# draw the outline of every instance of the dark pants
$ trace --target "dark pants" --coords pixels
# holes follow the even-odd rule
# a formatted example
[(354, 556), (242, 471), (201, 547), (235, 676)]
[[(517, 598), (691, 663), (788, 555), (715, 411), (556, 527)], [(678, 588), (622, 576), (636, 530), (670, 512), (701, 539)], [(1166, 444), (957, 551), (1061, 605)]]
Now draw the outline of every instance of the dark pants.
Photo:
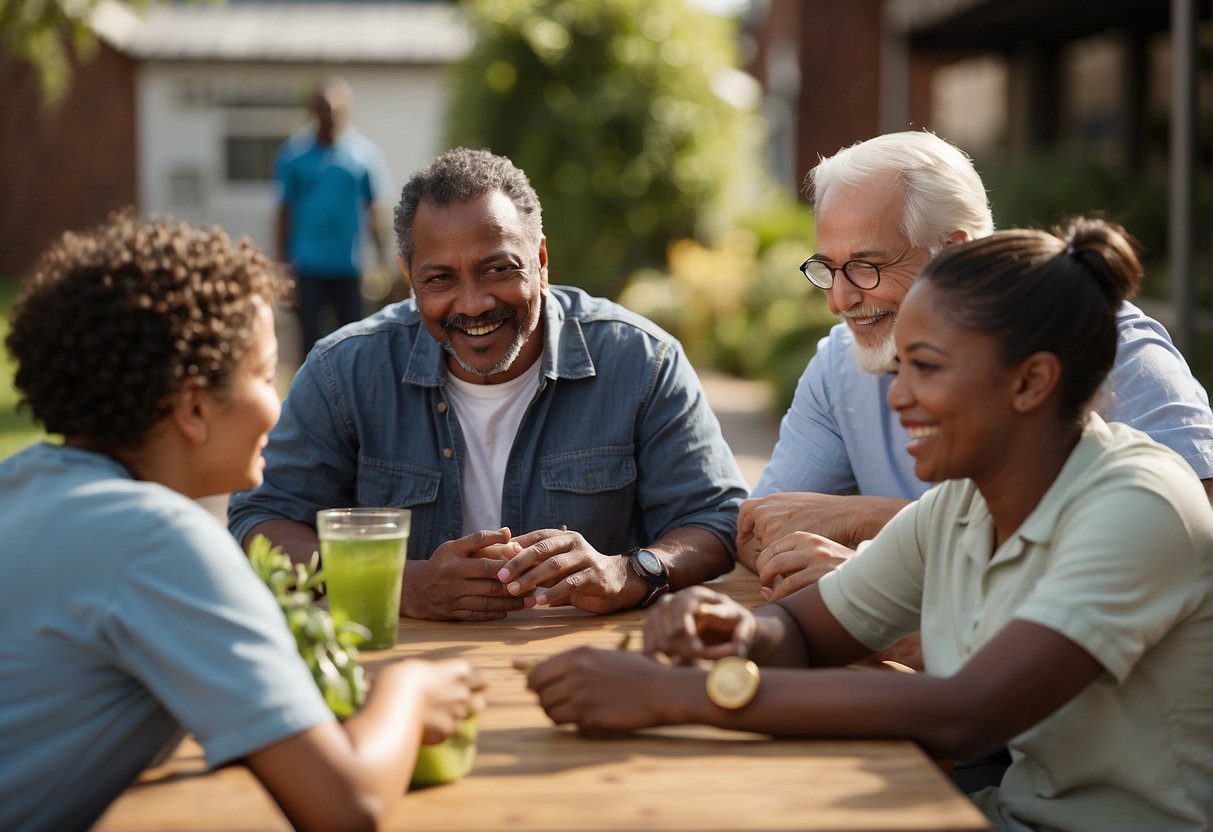
[[(301, 358), (308, 354), (318, 339), (342, 326), (361, 319), (363, 314), (360, 280), (356, 278), (332, 278), (301, 276), (295, 276), (302, 349)], [(336, 322), (327, 328), (323, 327), (324, 311), (331, 308)]]
[(1009, 751), (1005, 747), (985, 757), (956, 764), (950, 774), (951, 778), (960, 790), (969, 794), (991, 786), (998, 786), (1011, 762)]

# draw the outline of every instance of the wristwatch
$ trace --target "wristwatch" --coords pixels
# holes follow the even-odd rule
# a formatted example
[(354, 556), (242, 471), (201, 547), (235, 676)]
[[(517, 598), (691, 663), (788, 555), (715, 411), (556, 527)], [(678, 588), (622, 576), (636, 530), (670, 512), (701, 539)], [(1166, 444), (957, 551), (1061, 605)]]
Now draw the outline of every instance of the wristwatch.
[(642, 608), (650, 606), (659, 597), (670, 589), (667, 570), (664, 564), (658, 556), (650, 550), (642, 548), (635, 548), (623, 554), (630, 560), (634, 572), (644, 580), (647, 586), (646, 594), (638, 606)]
[(716, 661), (709, 672), (706, 681), (706, 691), (710, 700), (719, 707), (732, 710), (740, 709), (749, 703), (757, 693), (760, 679), (759, 669), (755, 662), (736, 656), (727, 656)]

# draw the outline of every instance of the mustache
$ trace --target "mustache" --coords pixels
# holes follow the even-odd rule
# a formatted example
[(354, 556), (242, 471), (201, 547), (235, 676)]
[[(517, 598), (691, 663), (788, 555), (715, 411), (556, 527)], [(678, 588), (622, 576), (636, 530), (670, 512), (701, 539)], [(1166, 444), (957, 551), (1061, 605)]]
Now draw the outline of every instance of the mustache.
[(870, 306), (865, 306), (843, 311), (838, 314), (845, 318), (862, 318), (875, 317), (882, 314), (894, 314), (894, 310)]
[(452, 315), (442, 319), (441, 326), (444, 331), (448, 332), (454, 329), (464, 330), (474, 327), (487, 325), (516, 318), (517, 314), (514, 310), (504, 307), (492, 310), (485, 314), (474, 318), (459, 314)]

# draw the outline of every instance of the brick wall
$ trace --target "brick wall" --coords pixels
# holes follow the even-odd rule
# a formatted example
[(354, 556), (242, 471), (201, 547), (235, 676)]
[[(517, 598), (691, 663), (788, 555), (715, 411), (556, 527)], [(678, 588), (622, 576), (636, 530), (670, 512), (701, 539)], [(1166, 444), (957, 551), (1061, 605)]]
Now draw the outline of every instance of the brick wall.
[(134, 62), (101, 44), (90, 61), (76, 66), (70, 91), (58, 105), (49, 108), (42, 103), (35, 74), (28, 66), (0, 59), (0, 195), (0, 277), (22, 277), (40, 251), (63, 230), (83, 228), (103, 220), (112, 209), (137, 202)]
[(830, 156), (841, 148), (876, 135), (879, 131), (881, 34), (881, 0), (806, 0), (801, 10), (800, 20), (801, 66), (802, 74), (797, 155), (798, 166), (805, 172), (817, 164), (818, 156)]

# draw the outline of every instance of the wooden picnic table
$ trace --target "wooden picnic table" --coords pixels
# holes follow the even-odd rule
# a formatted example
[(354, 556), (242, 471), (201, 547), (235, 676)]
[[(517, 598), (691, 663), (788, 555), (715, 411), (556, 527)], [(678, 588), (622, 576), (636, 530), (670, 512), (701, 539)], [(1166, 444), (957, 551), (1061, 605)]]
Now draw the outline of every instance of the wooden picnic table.
[[(465, 657), (482, 670), (489, 681), (488, 708), (481, 717), (477, 761), (463, 781), (404, 794), (391, 820), (392, 830), (604, 830), (989, 830), (988, 822), (914, 743), (903, 741), (791, 741), (696, 726), (658, 729), (609, 739), (585, 737), (550, 723), (512, 663), (514, 657), (539, 658), (582, 644), (615, 648), (623, 633), (640, 631), (643, 613), (637, 610), (596, 617), (565, 608), (525, 610), (499, 622), (451, 623), (402, 619), (398, 645), (391, 650), (362, 654), (369, 673), (391, 657)], [(272, 800), (246, 768), (236, 765), (207, 773), (199, 745), (187, 740), (167, 764), (149, 770), (111, 806), (96, 828), (100, 830), (274, 830), (291, 828)], [(714, 584), (748, 605), (760, 603), (755, 576), (740, 567)]]

